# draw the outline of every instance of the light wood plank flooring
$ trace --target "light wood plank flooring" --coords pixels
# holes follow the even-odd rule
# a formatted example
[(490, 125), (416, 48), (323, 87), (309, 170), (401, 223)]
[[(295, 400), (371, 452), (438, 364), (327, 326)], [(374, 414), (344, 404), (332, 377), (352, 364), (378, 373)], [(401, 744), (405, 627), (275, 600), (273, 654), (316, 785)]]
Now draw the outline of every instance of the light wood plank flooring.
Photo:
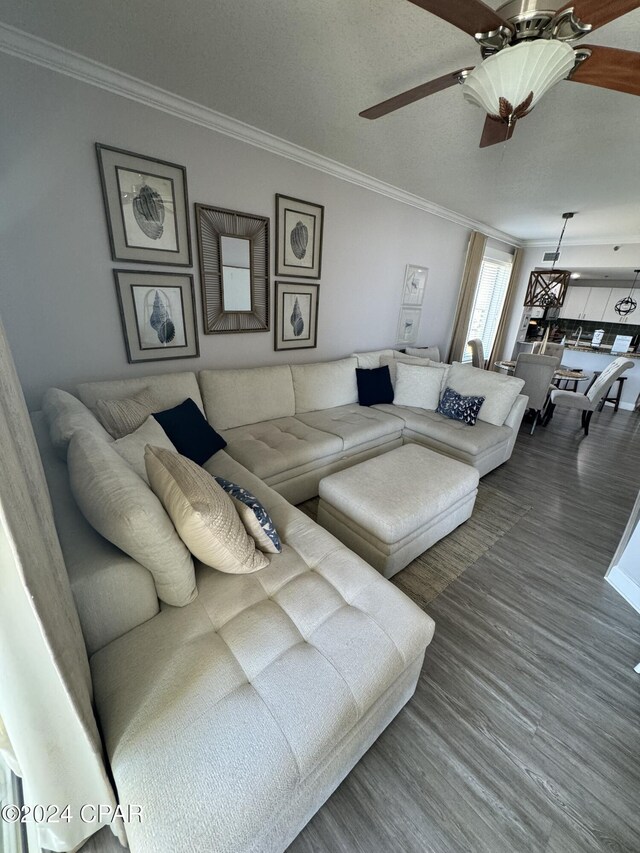
[[(429, 649), (416, 694), (290, 847), (288, 853), (591, 853), (595, 851), (638, 853), (640, 844), (640, 677), (632, 671), (640, 656), (640, 618), (603, 579), (640, 485), (640, 415), (607, 409), (593, 417), (589, 438), (581, 440), (576, 415), (559, 411), (547, 429), (522, 430), (511, 461), (485, 477), (487, 484), (533, 508), (426, 608), (436, 621), (436, 635)], [(86, 851), (118, 850), (104, 833)]]

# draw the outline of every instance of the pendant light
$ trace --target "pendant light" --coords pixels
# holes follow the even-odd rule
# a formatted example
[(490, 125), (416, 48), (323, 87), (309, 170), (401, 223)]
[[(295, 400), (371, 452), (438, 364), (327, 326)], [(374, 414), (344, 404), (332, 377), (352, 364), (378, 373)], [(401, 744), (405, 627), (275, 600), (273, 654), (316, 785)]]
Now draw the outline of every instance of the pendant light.
[(630, 290), (629, 295), (625, 298), (620, 300), (615, 304), (614, 309), (619, 316), (624, 317), (634, 312), (637, 307), (637, 301), (631, 297), (640, 273), (640, 269), (635, 269), (635, 277)]
[(568, 221), (575, 216), (575, 212), (566, 212), (561, 215), (565, 221), (560, 236), (556, 251), (553, 256), (553, 262), (550, 270), (531, 270), (524, 306), (529, 307), (541, 307), (545, 308), (562, 306), (570, 280), (571, 272), (567, 270), (556, 270), (555, 265), (560, 256), (560, 249)]

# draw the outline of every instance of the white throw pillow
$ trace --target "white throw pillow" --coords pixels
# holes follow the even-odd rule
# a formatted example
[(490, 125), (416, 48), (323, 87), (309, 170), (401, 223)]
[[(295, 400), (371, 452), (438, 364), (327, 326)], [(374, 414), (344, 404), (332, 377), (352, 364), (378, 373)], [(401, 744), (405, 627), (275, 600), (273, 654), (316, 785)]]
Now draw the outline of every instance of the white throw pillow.
[(503, 425), (512, 407), (524, 384), (524, 380), (514, 377), (510, 377), (457, 362), (454, 362), (450, 369), (446, 384), (461, 395), (468, 396), (484, 396), (485, 400), (478, 414), (478, 419), (499, 426)]
[(427, 358), (437, 362), (440, 362), (440, 352), (438, 346), (428, 346), (422, 348), (410, 347), (406, 347), (405, 351), (406, 355), (416, 357)]
[(222, 572), (237, 574), (254, 572), (269, 565), (269, 558), (255, 548), (255, 542), (247, 533), (230, 497), (209, 473), (192, 461), (177, 453), (158, 447), (148, 445), (145, 454), (145, 463), (150, 484), (171, 518), (180, 537), (194, 556), (203, 563)]
[(353, 353), (351, 357), (357, 358), (358, 362), (358, 367), (364, 369), (374, 369), (381, 366), (381, 357), (386, 356), (393, 357), (394, 351), (393, 349), (384, 349), (380, 350), (358, 353)]
[(69, 444), (67, 460), (72, 493), (81, 511), (90, 524), (103, 536), (149, 570), (153, 576), (158, 599), (175, 606), (183, 606), (191, 602), (197, 595), (194, 566), (191, 556), (158, 499), (144, 482), (110, 444), (85, 430), (78, 430), (73, 435)]
[(113, 447), (144, 481), (149, 484), (145, 463), (145, 449), (148, 444), (162, 447), (167, 450), (176, 451), (175, 447), (158, 421), (151, 414), (141, 426), (133, 432), (113, 442)]
[(397, 366), (397, 377), (394, 398), (394, 405), (415, 407), (435, 411), (439, 402), (443, 378), (445, 372), (444, 368), (407, 364), (400, 361)]

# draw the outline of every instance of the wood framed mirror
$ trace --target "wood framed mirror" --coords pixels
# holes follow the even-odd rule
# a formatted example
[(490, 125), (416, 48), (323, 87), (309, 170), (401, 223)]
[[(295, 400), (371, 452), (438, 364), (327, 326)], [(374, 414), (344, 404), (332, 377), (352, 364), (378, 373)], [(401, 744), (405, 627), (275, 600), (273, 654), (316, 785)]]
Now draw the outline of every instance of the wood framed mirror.
[(195, 204), (205, 334), (262, 331), (269, 331), (269, 219), (258, 215)]

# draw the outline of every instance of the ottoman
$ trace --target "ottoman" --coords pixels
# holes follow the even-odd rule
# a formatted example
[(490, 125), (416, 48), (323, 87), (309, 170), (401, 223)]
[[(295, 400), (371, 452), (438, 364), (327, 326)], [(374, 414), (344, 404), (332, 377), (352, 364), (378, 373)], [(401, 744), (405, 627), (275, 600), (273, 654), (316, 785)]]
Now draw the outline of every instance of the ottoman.
[(480, 473), (473, 467), (416, 444), (408, 444), (322, 479), (319, 488), (318, 522), (388, 579), (471, 516), (477, 492)]

